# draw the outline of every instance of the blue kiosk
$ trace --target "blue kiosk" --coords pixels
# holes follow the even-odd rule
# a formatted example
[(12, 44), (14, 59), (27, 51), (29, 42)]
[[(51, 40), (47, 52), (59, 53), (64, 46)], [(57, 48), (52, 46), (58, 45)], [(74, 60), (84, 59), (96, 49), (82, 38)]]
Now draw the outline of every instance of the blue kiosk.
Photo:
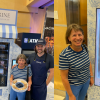
[(14, 43), (14, 39), (17, 39), (17, 34), (18, 36), (17, 29), (17, 25), (16, 27), (17, 19), (17, 12), (18, 12), (17, 10), (1, 9), (0, 10), (0, 16), (1, 14), (0, 19), (0, 100), (8, 100), (9, 93), (10, 89), (10, 85), (9, 81), (11, 69), (12, 63), (12, 59), (16, 59), (16, 58), (20, 53), (21, 55), (21, 47), (20, 47), (16, 44)]

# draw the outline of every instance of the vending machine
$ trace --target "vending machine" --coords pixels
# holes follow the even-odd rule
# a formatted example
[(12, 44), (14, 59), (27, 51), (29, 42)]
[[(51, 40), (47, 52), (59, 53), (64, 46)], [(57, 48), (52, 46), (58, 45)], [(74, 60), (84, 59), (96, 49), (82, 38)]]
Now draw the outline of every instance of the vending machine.
[(14, 43), (14, 39), (16, 39), (18, 34), (17, 31), (17, 15), (18, 11), (17, 10), (3, 9), (0, 8), (0, 16), (1, 14), (0, 19), (0, 100), (8, 100), (10, 89), (11, 88), (9, 79), (10, 79), (11, 68), (12, 64), (12, 59), (16, 59), (19, 54), (21, 54), (21, 47), (20, 47), (16, 44)]
[(9, 96), (10, 88), (11, 88), (9, 79), (10, 79), (11, 68), (12, 64), (12, 60), (17, 58), (18, 55), (21, 54), (21, 50), (22, 50), (18, 45), (14, 43), (14, 39), (2, 39), (1, 37), (0, 42), (0, 100), (8, 100)]
[(0, 86), (7, 86), (7, 81), (8, 69), (8, 65), (9, 55), (9, 51), (10, 43), (6, 42), (0, 42)]

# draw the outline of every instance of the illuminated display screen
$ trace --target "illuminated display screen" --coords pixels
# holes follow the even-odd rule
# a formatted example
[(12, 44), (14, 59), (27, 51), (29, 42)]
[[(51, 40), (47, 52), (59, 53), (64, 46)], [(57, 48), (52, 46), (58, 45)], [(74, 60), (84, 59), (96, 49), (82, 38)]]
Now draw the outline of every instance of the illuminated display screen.
[(14, 58), (12, 61), (12, 66), (16, 64), (16, 60)]
[(4, 74), (4, 69), (0, 69), (0, 74)]
[(95, 85), (100, 86), (100, 8), (97, 8), (96, 11), (96, 42), (95, 55)]

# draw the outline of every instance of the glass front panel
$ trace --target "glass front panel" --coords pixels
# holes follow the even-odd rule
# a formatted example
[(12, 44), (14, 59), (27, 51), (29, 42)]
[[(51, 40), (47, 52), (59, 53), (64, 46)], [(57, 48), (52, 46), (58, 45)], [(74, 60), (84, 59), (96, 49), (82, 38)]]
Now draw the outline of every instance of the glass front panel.
[(0, 86), (7, 86), (7, 81), (8, 71), (8, 67), (9, 53), (9, 46), (10, 44), (9, 43), (1, 42), (0, 43)]

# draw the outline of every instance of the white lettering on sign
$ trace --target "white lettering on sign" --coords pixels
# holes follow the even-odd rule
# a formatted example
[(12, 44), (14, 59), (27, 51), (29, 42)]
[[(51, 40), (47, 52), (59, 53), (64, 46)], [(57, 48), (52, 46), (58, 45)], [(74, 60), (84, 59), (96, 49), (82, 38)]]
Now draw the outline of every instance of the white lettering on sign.
[(32, 39), (30, 39), (30, 43), (32, 43)]
[(24, 38), (24, 43), (37, 43), (38, 39), (36, 39)]
[(38, 39), (30, 39), (30, 43), (37, 43)]

